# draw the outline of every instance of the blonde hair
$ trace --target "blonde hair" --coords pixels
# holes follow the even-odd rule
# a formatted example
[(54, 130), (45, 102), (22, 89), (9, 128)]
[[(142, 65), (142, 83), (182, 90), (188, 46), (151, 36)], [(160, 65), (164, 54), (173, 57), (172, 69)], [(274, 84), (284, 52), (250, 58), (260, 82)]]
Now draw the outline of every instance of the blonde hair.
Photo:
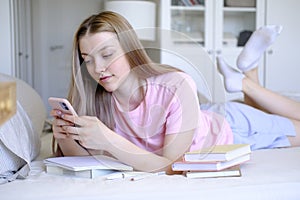
[(132, 27), (126, 19), (119, 14), (109, 11), (105, 11), (91, 16), (82, 22), (74, 36), (72, 66), (72, 75), (70, 88), (68, 96), (69, 101), (72, 103), (79, 115), (87, 115), (96, 116), (105, 124), (110, 128), (114, 130), (115, 126), (112, 114), (111, 93), (107, 91), (93, 79), (90, 76), (84, 64), (80, 51), (79, 42), (82, 37), (88, 34), (93, 34), (101, 32), (110, 32), (115, 33), (123, 50), (131, 68), (138, 67), (139, 74), (143, 78), (145, 78), (173, 71), (179, 71), (179, 70), (169, 66), (156, 64), (150, 59)]

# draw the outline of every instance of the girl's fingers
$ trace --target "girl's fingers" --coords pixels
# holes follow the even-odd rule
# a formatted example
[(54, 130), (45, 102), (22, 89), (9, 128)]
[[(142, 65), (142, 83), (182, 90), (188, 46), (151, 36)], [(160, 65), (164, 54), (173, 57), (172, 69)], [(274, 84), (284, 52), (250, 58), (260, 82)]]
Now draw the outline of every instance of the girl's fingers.
[(64, 133), (62, 134), (67, 134), (67, 132), (62, 128), (65, 126), (54, 126), (53, 128), (53, 132)]
[(74, 126), (63, 126), (61, 127), (66, 133), (74, 135), (80, 135), (79, 129), (80, 131), (80, 129)]
[(61, 114), (61, 118), (67, 121), (72, 122), (72, 123), (77, 125), (78, 126), (83, 126), (84, 124), (84, 122), (80, 117), (72, 115), (64, 115), (66, 114), (62, 115)]
[(56, 109), (50, 111), (50, 115), (56, 118), (57, 119), (64, 119), (64, 121), (65, 121), (71, 122), (70, 126), (72, 124), (74, 125), (75, 120), (79, 120), (78, 119), (74, 119), (75, 116), (68, 114), (66, 114), (59, 110), (54, 110)]
[(50, 111), (50, 115), (54, 117), (61, 117), (61, 116), (63, 113), (59, 110), (54, 109)]
[(57, 127), (53, 127), (53, 134), (56, 139), (64, 139), (68, 137), (68, 133), (64, 131), (61, 127), (59, 127), (55, 126)]
[(68, 138), (69, 134), (70, 135), (68, 131), (67, 132), (66, 127), (73, 127), (74, 125), (73, 123), (66, 121), (62, 119), (56, 118), (53, 122), (53, 127), (52, 125), (53, 133), (54, 137), (58, 139), (63, 139)]
[(68, 135), (60, 133), (56, 133), (58, 132), (54, 133), (53, 134), (56, 139), (64, 139), (68, 138)]
[(72, 122), (66, 121), (62, 119), (58, 118), (57, 118), (53, 121), (53, 125), (62, 127), (63, 126), (74, 126), (74, 124)]

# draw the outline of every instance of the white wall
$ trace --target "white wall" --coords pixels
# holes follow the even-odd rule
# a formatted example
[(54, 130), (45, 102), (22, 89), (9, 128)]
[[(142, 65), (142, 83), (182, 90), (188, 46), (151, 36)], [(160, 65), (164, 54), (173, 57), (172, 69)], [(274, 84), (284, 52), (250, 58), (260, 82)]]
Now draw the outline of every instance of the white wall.
[(0, 51), (0, 62), (1, 60), (0, 67), (0, 73), (4, 73), (9, 75), (13, 75), (14, 71), (13, 72), (12, 59), (12, 48), (11, 41), (12, 43), (11, 36), (11, 29), (10, 4), (10, 0), (1, 0), (0, 3), (0, 19), (1, 33), (0, 42), (1, 46)]

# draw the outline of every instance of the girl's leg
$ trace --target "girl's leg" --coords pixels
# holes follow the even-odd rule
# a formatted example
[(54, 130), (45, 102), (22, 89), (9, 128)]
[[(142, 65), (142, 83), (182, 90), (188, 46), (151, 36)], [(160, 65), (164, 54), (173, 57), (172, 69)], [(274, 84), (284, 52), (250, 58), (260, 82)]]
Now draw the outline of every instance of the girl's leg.
[[(257, 67), (247, 72), (245, 72), (245, 76), (258, 84), (260, 84), (259, 82), (258, 71), (258, 67)], [(244, 93), (244, 103), (245, 103), (253, 107), (257, 108), (261, 110), (264, 110), (266, 112), (265, 110), (258, 105), (257, 106), (256, 102), (251, 99), (252, 98), (248, 96), (248, 95)]]
[(300, 103), (278, 94), (269, 90), (254, 82), (246, 76), (243, 80), (243, 88), (242, 90), (247, 97), (253, 101), (257, 108), (263, 111), (280, 116), (285, 117), (291, 120), (294, 126), (296, 134), (295, 136), (288, 136), (291, 146), (300, 146)]
[[(237, 64), (238, 68), (249, 78), (253, 81), (259, 84), (259, 81), (257, 65), (259, 61), (260, 58), (268, 47), (274, 42), (276, 38), (280, 33), (282, 29), (282, 26), (272, 25), (268, 25), (270, 26), (265, 26), (260, 28), (253, 33), (247, 42), (245, 46), (239, 56), (238, 55)], [(246, 94), (244, 96), (244, 102), (247, 104), (259, 109), (264, 110), (263, 108), (262, 108), (258, 105)]]
[(286, 97), (282, 96), (263, 87), (259, 84), (257, 64), (262, 54), (274, 41), (276, 37), (281, 31), (282, 27), (278, 26), (268, 26), (263, 28), (262, 28), (255, 32), (253, 34), (245, 46), (238, 58), (237, 63), (238, 67), (243, 73), (235, 70), (225, 63), (223, 59), (219, 57), (217, 61), (219, 70), (223, 74), (224, 78), (225, 87), (228, 92), (244, 92), (244, 99), (245, 103), (252, 106), (269, 113), (285, 117), (291, 120), (294, 126), (296, 132), (296, 136), (288, 137), (292, 146), (300, 146), (300, 103), (292, 100)]
[(258, 83), (249, 78), (240, 72), (235, 70), (231, 67), (219, 56), (217, 59), (218, 68), (224, 77), (224, 81), (225, 89), (229, 92), (242, 92), (257, 105), (258, 108), (269, 113), (275, 114), (286, 117), (292, 119), (300, 121), (300, 103), (278, 94), (263, 87)]
[[(226, 120), (229, 124), (234, 134), (234, 143), (246, 143), (250, 144), (252, 149), (271, 148), (294, 146), (300, 146), (300, 122), (296, 120), (291, 120), (288, 118), (277, 115), (269, 114), (242, 103), (234, 102), (227, 102), (223, 104), (222, 103), (224, 111)], [(211, 110), (217, 112), (221, 109), (215, 110)]]
[(296, 134), (295, 136), (288, 136), (291, 146), (300, 146), (300, 102), (297, 102), (273, 92), (263, 87), (259, 84), (246, 76), (227, 65), (221, 57), (218, 57), (218, 65), (219, 71), (223, 74), (224, 78), (225, 88), (228, 92), (244, 92), (245, 96), (249, 98), (257, 108), (263, 111), (290, 119), (294, 126)]
[[(224, 81), (225, 89), (229, 92), (237, 92), (242, 91), (242, 81), (245, 77), (245, 76), (259, 84), (257, 71), (257, 67), (251, 70), (245, 74), (243, 74), (229, 66), (223, 59), (222, 57), (217, 57), (217, 62), (218, 68), (220, 72), (224, 77)], [(251, 98), (246, 94), (244, 94), (244, 103), (251, 106), (256, 108), (261, 109)]]
[(242, 82), (242, 91), (260, 108), (265, 111), (292, 119), (300, 121), (300, 102), (297, 102), (265, 88), (261, 86), (247, 77), (245, 77)]
[[(278, 94), (268, 90), (264, 88), (259, 85), (258, 73), (257, 64), (264, 51), (275, 41), (276, 38), (280, 33), (283, 27), (275, 25), (271, 25), (269, 26), (261, 27), (253, 33), (243, 49), (237, 60), (237, 66), (244, 74), (246, 78), (245, 81), (245, 85), (243, 82), (244, 101), (248, 104), (267, 112), (275, 114), (298, 120), (300, 120), (300, 103), (291, 100)], [(296, 109), (299, 112), (292, 112)], [(265, 102), (264, 98), (269, 99)]]

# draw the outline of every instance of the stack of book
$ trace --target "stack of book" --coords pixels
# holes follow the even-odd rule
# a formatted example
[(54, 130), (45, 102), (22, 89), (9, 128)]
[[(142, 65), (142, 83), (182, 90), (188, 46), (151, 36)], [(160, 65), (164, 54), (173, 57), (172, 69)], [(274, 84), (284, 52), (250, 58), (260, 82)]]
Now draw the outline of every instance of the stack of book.
[(240, 166), (241, 164), (250, 160), (251, 150), (250, 145), (246, 144), (232, 144), (230, 145), (219, 145), (213, 146), (209, 148), (204, 149), (195, 151), (191, 151), (184, 154), (182, 161), (178, 161), (173, 163), (172, 167), (173, 171), (183, 171), (187, 177), (193, 178), (216, 177), (237, 176), (241, 176)]
[(72, 177), (90, 178), (94, 178), (105, 175), (120, 171), (132, 171), (133, 169), (132, 167), (125, 164), (113, 158), (107, 156), (101, 155), (95, 156), (76, 156), (58, 157), (48, 158), (43, 161), (46, 167), (46, 173), (50, 174), (67, 176)]

